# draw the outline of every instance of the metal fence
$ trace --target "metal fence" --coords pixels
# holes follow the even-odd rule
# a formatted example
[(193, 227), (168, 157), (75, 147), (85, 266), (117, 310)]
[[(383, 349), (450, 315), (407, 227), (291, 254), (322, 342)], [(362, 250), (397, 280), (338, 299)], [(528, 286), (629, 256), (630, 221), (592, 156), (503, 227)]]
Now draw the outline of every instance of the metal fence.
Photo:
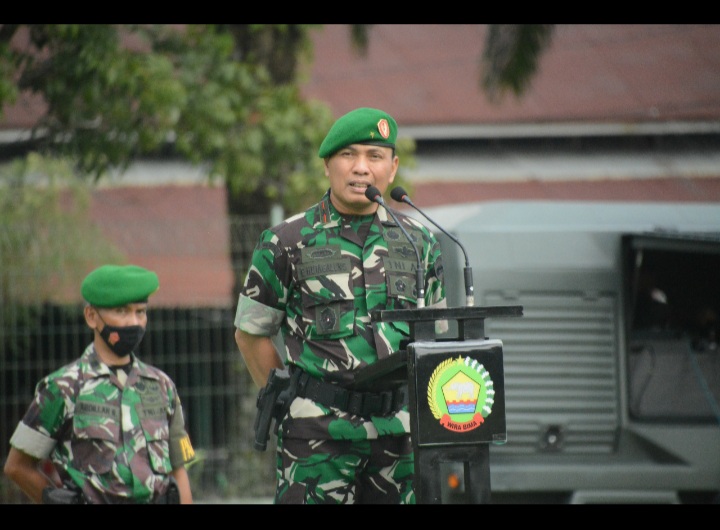
[[(234, 342), (234, 306), (225, 308), (205, 307), (150, 308), (148, 329), (138, 353), (142, 359), (161, 368), (173, 378), (181, 396), (190, 434), (198, 459), (189, 469), (195, 502), (213, 502), (240, 498), (261, 499), (272, 495), (274, 487), (274, 439), (270, 439), (265, 453), (253, 449), (256, 390)], [(0, 461), (3, 465), (9, 449), (9, 440), (32, 398), (35, 385), (43, 376), (78, 357), (93, 337), (83, 320), (81, 305), (57, 305), (48, 303), (20, 304), (5, 303), (0, 314)], [(266, 215), (230, 219), (232, 268), (240, 277), (244, 276), (252, 249), (260, 232), (269, 223)], [(28, 503), (19, 489), (0, 472), (0, 503)], [(47, 271), (26, 269), (9, 282), (44, 282)], [(14, 228), (0, 226), (0, 231)]]

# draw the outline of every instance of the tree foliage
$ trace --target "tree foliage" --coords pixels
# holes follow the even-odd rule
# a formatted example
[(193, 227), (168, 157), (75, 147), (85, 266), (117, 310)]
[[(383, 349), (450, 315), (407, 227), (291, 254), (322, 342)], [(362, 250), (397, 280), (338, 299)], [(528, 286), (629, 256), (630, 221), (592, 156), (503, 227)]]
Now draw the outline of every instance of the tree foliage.
[(0, 167), (0, 296), (0, 305), (4, 310), (17, 303), (29, 305), (51, 301), (61, 303), (78, 299), (77, 290), (83, 276), (93, 267), (103, 263), (123, 263), (123, 253), (108, 241), (89, 217), (90, 190), (87, 184), (74, 176), (72, 169), (64, 160), (48, 159), (31, 153), (26, 159), (19, 159)]
[[(328, 185), (316, 151), (334, 118), (325, 102), (304, 100), (299, 91), (299, 65), (312, 60), (311, 32), (317, 25), (257, 24), (229, 25), (1, 24), (0, 29), (0, 107), (31, 99), (42, 108), (28, 136), (14, 146), (12, 152), (72, 162), (73, 177), (96, 182), (109, 173), (122, 173), (132, 162), (149, 157), (180, 158), (202, 167), (210, 181), (221, 181), (227, 186), (229, 215), (269, 212), (271, 204), (281, 204), (286, 212), (298, 212), (317, 200)], [(550, 39), (552, 26), (506, 25), (489, 27), (483, 60), (484, 70), (483, 87), (496, 97), (509, 90), (520, 96), (537, 67), (537, 58)], [(56, 190), (52, 185), (33, 199), (18, 179), (28, 178), (27, 168), (18, 167), (0, 174), (0, 187), (6, 219), (13, 211), (21, 224), (32, 219), (23, 212), (35, 200), (50, 201)], [(403, 172), (415, 166), (413, 140), (400, 141), (396, 150), (402, 162), (395, 182), (413, 191)], [(373, 25), (349, 25), (349, 39), (360, 55), (366, 51)], [(51, 225), (58, 229), (68, 220), (45, 204), (36, 206), (46, 215), (55, 215), (58, 222), (32, 227), (33, 233), (48, 236)], [(24, 249), (27, 260), (33, 255), (33, 248)], [(50, 178), (57, 169), (45, 166)], [(54, 260), (51, 244), (46, 259)], [(34, 236), (35, 241), (55, 242)], [(83, 233), (65, 226), (69, 233)]]
[[(20, 95), (31, 95), (46, 106), (24, 146), (26, 150), (66, 157), (74, 162), (78, 174), (100, 179), (111, 170), (123, 172), (132, 161), (149, 156), (177, 156), (205, 168), (210, 179), (224, 181), (238, 208), (266, 207), (276, 201), (292, 212), (302, 207), (310, 193), (326, 186), (316, 150), (333, 119), (326, 104), (302, 99), (298, 89), (298, 65), (313, 59), (310, 33), (317, 25), (257, 24), (227, 25), (4, 24), (0, 26), (0, 105), (15, 103)], [(490, 25), (485, 46), (483, 84), (489, 94), (498, 95), (509, 90), (520, 96), (537, 67), (537, 59), (550, 37), (552, 25)], [(349, 25), (349, 38), (360, 54), (367, 49), (373, 25)], [(413, 166), (414, 145), (410, 141), (400, 147), (404, 167)]]
[(514, 25), (500, 24), (489, 26), (481, 62), (481, 87), (491, 101), (500, 101), (508, 92), (520, 98), (529, 86), (538, 68), (539, 59), (550, 42), (554, 29), (554, 25)]
[(78, 25), (0, 25), (0, 104), (13, 104), (20, 94), (31, 94), (46, 106), (24, 146), (26, 150), (73, 160), (77, 173), (98, 180), (109, 172), (122, 172), (138, 158), (160, 155), (178, 157), (203, 167), (210, 179), (225, 182), (238, 212), (267, 209), (270, 203), (281, 203), (286, 210), (297, 211), (325, 187), (325, 178), (316, 151), (333, 119), (327, 104), (302, 99), (296, 77), (299, 62), (312, 56), (309, 35), (312, 25), (187, 25), (183, 26), (82, 24)]

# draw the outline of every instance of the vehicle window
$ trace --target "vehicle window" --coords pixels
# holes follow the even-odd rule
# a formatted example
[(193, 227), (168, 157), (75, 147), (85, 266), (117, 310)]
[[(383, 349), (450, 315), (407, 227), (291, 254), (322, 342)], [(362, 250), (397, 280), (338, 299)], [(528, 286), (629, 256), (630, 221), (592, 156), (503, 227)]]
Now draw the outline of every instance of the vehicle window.
[(653, 421), (720, 421), (720, 350), (718, 346), (718, 335), (720, 331), (720, 243), (716, 238), (699, 237), (690, 239), (639, 237), (624, 240), (625, 283), (628, 305), (626, 312), (628, 347), (628, 383), (631, 415), (634, 419)]

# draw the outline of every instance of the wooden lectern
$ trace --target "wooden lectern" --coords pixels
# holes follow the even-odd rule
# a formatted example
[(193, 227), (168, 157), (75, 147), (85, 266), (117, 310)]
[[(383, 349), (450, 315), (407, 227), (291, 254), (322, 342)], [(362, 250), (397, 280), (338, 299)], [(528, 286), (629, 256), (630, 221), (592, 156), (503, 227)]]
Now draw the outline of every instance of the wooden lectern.
[[(411, 434), (415, 458), (415, 491), (417, 504), (442, 504), (442, 479), (441, 466), (448, 463), (462, 463), (466, 500), (471, 503), (489, 503), (490, 497), (489, 442), (502, 443), (506, 442), (505, 404), (502, 341), (485, 337), (484, 320), (490, 317), (522, 317), (522, 306), (473, 307), (443, 308), (429, 308), (375, 311), (370, 314), (374, 322), (404, 321), (410, 325), (410, 335), (407, 345), (398, 352), (362, 370), (356, 378), (355, 389), (366, 391), (407, 382)], [(457, 337), (446, 339), (436, 333), (435, 322), (444, 320), (457, 322)]]

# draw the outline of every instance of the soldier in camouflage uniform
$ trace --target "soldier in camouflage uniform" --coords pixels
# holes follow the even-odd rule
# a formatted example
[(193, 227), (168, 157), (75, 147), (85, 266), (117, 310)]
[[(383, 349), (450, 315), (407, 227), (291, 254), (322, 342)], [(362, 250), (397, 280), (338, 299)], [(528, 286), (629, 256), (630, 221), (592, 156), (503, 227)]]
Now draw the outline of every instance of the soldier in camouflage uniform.
[[(185, 428), (181, 403), (174, 383), (164, 372), (139, 360), (133, 352), (142, 339), (146, 328), (148, 297), (159, 288), (157, 274), (134, 265), (121, 266), (104, 265), (91, 272), (83, 281), (81, 292), (87, 303), (84, 309), (85, 322), (93, 330), (94, 339), (79, 359), (44, 377), (36, 387), (34, 399), (10, 440), (11, 448), (3, 471), (36, 503), (108, 503), (192, 503), (190, 484), (185, 465), (194, 458), (194, 451)], [(42, 462), (52, 462), (51, 475), (42, 471)]]
[[(357, 371), (397, 352), (410, 333), (407, 322), (370, 322), (371, 310), (418, 308), (416, 283), (417, 253), (385, 208), (365, 197), (366, 188), (374, 185), (383, 194), (396, 175), (399, 160), (394, 151), (398, 125), (392, 117), (379, 109), (359, 108), (336, 120), (319, 150), (331, 188), (315, 206), (262, 233), (238, 302), (235, 323), (237, 344), (256, 386), (264, 387), (271, 370), (287, 365), (293, 377), (299, 377), (298, 391), (278, 431), (275, 503), (373, 503), (414, 504), (414, 462), (405, 387), (377, 388), (377, 392), (349, 392)], [(440, 246), (433, 234), (419, 222), (398, 212), (394, 214), (415, 243), (422, 259), (426, 307), (446, 307)], [(271, 338), (281, 330), (285, 348), (284, 355), (278, 354)]]

